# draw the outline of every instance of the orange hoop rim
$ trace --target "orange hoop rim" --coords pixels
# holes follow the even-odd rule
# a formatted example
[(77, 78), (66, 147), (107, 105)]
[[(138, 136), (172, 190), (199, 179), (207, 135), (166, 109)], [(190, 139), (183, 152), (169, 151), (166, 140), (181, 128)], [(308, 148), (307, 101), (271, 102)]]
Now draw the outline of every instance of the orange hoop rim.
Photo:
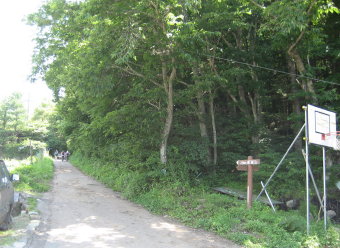
[(335, 131), (337, 132), (331, 132), (326, 134), (322, 134), (321, 137), (321, 138), (324, 142), (326, 139), (326, 137), (335, 136), (335, 141), (336, 139), (335, 143), (336, 141), (335, 147), (332, 148), (335, 150), (336, 150), (340, 151), (340, 131)]
[(340, 136), (340, 131), (335, 131), (337, 132), (332, 132), (324, 134), (321, 134), (321, 139), (324, 140), (326, 139), (326, 136)]

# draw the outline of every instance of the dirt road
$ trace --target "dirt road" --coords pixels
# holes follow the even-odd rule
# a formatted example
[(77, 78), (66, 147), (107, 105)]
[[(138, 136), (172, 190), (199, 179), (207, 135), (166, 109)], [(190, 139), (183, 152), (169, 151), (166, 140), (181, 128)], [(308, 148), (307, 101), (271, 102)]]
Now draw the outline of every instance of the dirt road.
[(229, 247), (233, 248), (240, 247), (230, 242), (205, 232), (188, 228), (162, 217), (152, 215), (143, 208), (123, 199), (116, 193), (83, 174), (67, 162), (55, 161), (55, 175), (52, 192), (46, 193), (40, 204), (43, 219), (41, 225), (25, 247), (32, 248), (57, 248), (61, 247), (70, 248), (164, 248), (224, 248)]

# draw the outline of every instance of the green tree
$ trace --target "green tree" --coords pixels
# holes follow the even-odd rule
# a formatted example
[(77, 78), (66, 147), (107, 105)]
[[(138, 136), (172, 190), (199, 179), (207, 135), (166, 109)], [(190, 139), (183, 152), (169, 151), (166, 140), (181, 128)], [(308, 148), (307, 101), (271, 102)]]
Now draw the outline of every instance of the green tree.
[(2, 101), (0, 105), (0, 121), (2, 125), (1, 125), (3, 129), (13, 130), (17, 132), (19, 128), (23, 126), (24, 122), (27, 117), (26, 112), (22, 103), (21, 94), (17, 93), (13, 93), (13, 94)]

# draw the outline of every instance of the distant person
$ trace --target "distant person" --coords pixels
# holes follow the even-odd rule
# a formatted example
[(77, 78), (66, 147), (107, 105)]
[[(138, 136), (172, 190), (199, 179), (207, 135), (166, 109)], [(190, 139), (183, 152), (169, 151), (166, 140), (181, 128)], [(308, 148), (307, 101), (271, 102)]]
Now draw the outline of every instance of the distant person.
[(59, 158), (58, 157), (58, 153), (59, 154), (58, 150), (55, 150), (54, 155), (55, 159)]
[(65, 154), (65, 158), (67, 162), (68, 161), (70, 154), (71, 153), (67, 150)]
[(62, 163), (64, 161), (65, 157), (65, 152), (63, 150), (61, 153)]

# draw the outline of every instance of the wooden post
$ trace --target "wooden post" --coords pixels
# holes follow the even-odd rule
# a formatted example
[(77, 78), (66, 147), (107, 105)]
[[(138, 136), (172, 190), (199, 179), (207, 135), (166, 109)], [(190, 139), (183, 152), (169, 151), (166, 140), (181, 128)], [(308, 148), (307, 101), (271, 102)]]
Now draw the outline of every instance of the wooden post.
[(260, 159), (253, 159), (253, 157), (249, 155), (247, 160), (239, 160), (235, 163), (237, 163), (237, 170), (242, 171), (247, 171), (248, 175), (247, 176), (247, 206), (249, 210), (252, 206), (252, 202), (253, 182), (253, 171), (258, 171), (259, 169), (258, 165), (260, 164)]
[[(248, 167), (247, 185), (247, 207), (249, 210), (252, 206), (252, 201), (253, 183), (253, 165), (251, 164), (249, 164)], [(253, 158), (252, 156), (248, 156), (248, 160), (252, 160)]]

